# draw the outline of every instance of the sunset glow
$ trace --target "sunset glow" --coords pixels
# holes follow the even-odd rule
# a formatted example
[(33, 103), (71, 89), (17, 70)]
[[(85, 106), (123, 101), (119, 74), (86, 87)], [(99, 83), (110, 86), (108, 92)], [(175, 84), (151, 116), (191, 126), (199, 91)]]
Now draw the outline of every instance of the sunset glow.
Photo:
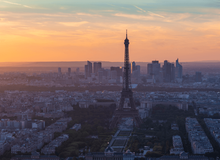
[(220, 60), (220, 10), (219, 8), (220, 2), (216, 0), (188, 0), (184, 1), (166, 0), (151, 0), (145, 1), (141, 0), (131, 1), (120, 1), (113, 0), (109, 1), (93, 0), (81, 0), (80, 2), (73, 0), (8, 0), (10, 1), (0, 0), (0, 62), (10, 62), (47, 61), (83, 61), (88, 60), (95, 61), (99, 60), (104, 61), (123, 61), (125, 30), (128, 29), (128, 34), (130, 41), (130, 55), (132, 61), (143, 61), (148, 62), (155, 59), (162, 61), (166, 59), (173, 61), (178, 58), (185, 61)]

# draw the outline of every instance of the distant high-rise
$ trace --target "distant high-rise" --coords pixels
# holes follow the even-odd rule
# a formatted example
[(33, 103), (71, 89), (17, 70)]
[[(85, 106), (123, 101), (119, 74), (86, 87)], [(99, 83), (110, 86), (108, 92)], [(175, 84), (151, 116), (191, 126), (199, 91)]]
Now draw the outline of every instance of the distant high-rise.
[(59, 66), (58, 70), (58, 74), (62, 74), (61, 69)]
[(86, 79), (87, 77), (91, 77), (92, 71), (92, 63), (89, 61), (87, 61), (87, 65), (85, 65), (85, 75)]
[(76, 68), (76, 73), (79, 73), (80, 69), (78, 68)]
[(89, 61), (87, 61), (88, 68), (88, 72), (91, 77), (92, 71), (92, 63)]
[(102, 63), (100, 62), (94, 62), (93, 64), (94, 72), (97, 76), (99, 69), (103, 68), (102, 67)]
[(177, 58), (176, 63), (176, 75), (175, 73), (176, 78), (182, 78), (182, 64), (181, 66), (179, 62)]
[(166, 59), (164, 62), (163, 71), (163, 81), (166, 82), (171, 82), (175, 80), (175, 68), (173, 63), (169, 63)]
[(136, 63), (133, 61), (131, 64), (131, 73), (133, 73), (136, 69)]
[(152, 63), (148, 64), (148, 74), (151, 75), (159, 75), (160, 69), (160, 65), (159, 61), (152, 61)]
[(68, 76), (72, 75), (71, 74), (71, 68), (68, 68)]
[(118, 67), (111, 67), (110, 69), (111, 79), (116, 79), (116, 83), (117, 81), (119, 84), (120, 80), (120, 76), (121, 78), (123, 74), (122, 72), (122, 68)]
[(147, 72), (150, 77), (156, 81), (154, 82), (161, 82), (162, 80), (161, 81), (162, 78), (160, 73), (161, 69), (159, 61), (151, 61), (153, 62), (148, 64)]

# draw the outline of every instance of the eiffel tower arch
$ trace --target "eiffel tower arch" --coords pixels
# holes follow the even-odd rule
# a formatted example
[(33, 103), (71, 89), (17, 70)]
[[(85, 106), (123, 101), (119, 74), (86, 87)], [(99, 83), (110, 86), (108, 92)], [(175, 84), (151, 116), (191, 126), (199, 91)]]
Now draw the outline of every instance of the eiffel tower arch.
[[(127, 30), (126, 32), (126, 38), (124, 42), (125, 46), (125, 52), (124, 65), (123, 84), (123, 88), (121, 94), (120, 102), (118, 107), (115, 111), (112, 119), (110, 123), (110, 128), (115, 128), (121, 120), (122, 118), (126, 118), (129, 117), (133, 118), (133, 124), (137, 126), (139, 126), (141, 123), (141, 119), (139, 116), (138, 110), (135, 107), (134, 101), (133, 98), (133, 94), (131, 86), (130, 70), (129, 55), (129, 41), (127, 37)], [(130, 100), (129, 101), (129, 107), (124, 108), (126, 99)]]

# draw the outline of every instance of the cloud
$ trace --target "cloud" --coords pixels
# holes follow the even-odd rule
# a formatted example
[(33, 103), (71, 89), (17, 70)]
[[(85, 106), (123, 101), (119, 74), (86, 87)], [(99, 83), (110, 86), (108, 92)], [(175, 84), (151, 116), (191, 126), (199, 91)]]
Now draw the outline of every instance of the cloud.
[(23, 5), (21, 4), (8, 1), (2, 1), (2, 2), (14, 5), (21, 6), (28, 8), (32, 8), (32, 7), (25, 5)]
[(81, 13), (76, 13), (76, 15), (83, 16), (96, 17), (101, 17), (103, 16), (95, 14)]
[(148, 11), (149, 15), (154, 16), (155, 16), (159, 17), (164, 18), (164, 16), (154, 13), (150, 11)]
[[(151, 16), (155, 16), (159, 17), (164, 18), (164, 16), (154, 13), (150, 11), (148, 11), (148, 14)], [(134, 5), (134, 7), (135, 7), (141, 11), (137, 11), (139, 12), (143, 12), (145, 13), (147, 12), (143, 9), (139, 7)]]
[(90, 23), (86, 21), (82, 21), (80, 22), (59, 22), (59, 24), (70, 27), (78, 27), (84, 24)]
[(129, 18), (141, 20), (153, 20), (155, 19), (151, 16), (147, 16), (141, 15), (129, 14), (118, 13), (114, 14), (114, 16), (121, 17)]
[(145, 10), (139, 7), (134, 5), (134, 7), (135, 7), (141, 11), (143, 12), (147, 12)]

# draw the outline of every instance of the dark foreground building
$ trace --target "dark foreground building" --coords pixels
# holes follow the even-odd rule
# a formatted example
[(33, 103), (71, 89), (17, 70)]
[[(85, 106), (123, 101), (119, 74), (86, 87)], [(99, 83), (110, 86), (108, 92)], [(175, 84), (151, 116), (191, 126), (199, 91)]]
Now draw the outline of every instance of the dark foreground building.
[(183, 153), (180, 153), (180, 155), (174, 156), (163, 156), (157, 159), (160, 160), (179, 160), (183, 159), (188, 160), (209, 160), (209, 158), (204, 156), (196, 155), (187, 155), (189, 154), (185, 152), (181, 152)]
[(57, 156), (53, 155), (41, 155), (37, 152), (33, 152), (32, 155), (17, 155), (11, 158), (11, 160), (59, 160), (61, 159)]

